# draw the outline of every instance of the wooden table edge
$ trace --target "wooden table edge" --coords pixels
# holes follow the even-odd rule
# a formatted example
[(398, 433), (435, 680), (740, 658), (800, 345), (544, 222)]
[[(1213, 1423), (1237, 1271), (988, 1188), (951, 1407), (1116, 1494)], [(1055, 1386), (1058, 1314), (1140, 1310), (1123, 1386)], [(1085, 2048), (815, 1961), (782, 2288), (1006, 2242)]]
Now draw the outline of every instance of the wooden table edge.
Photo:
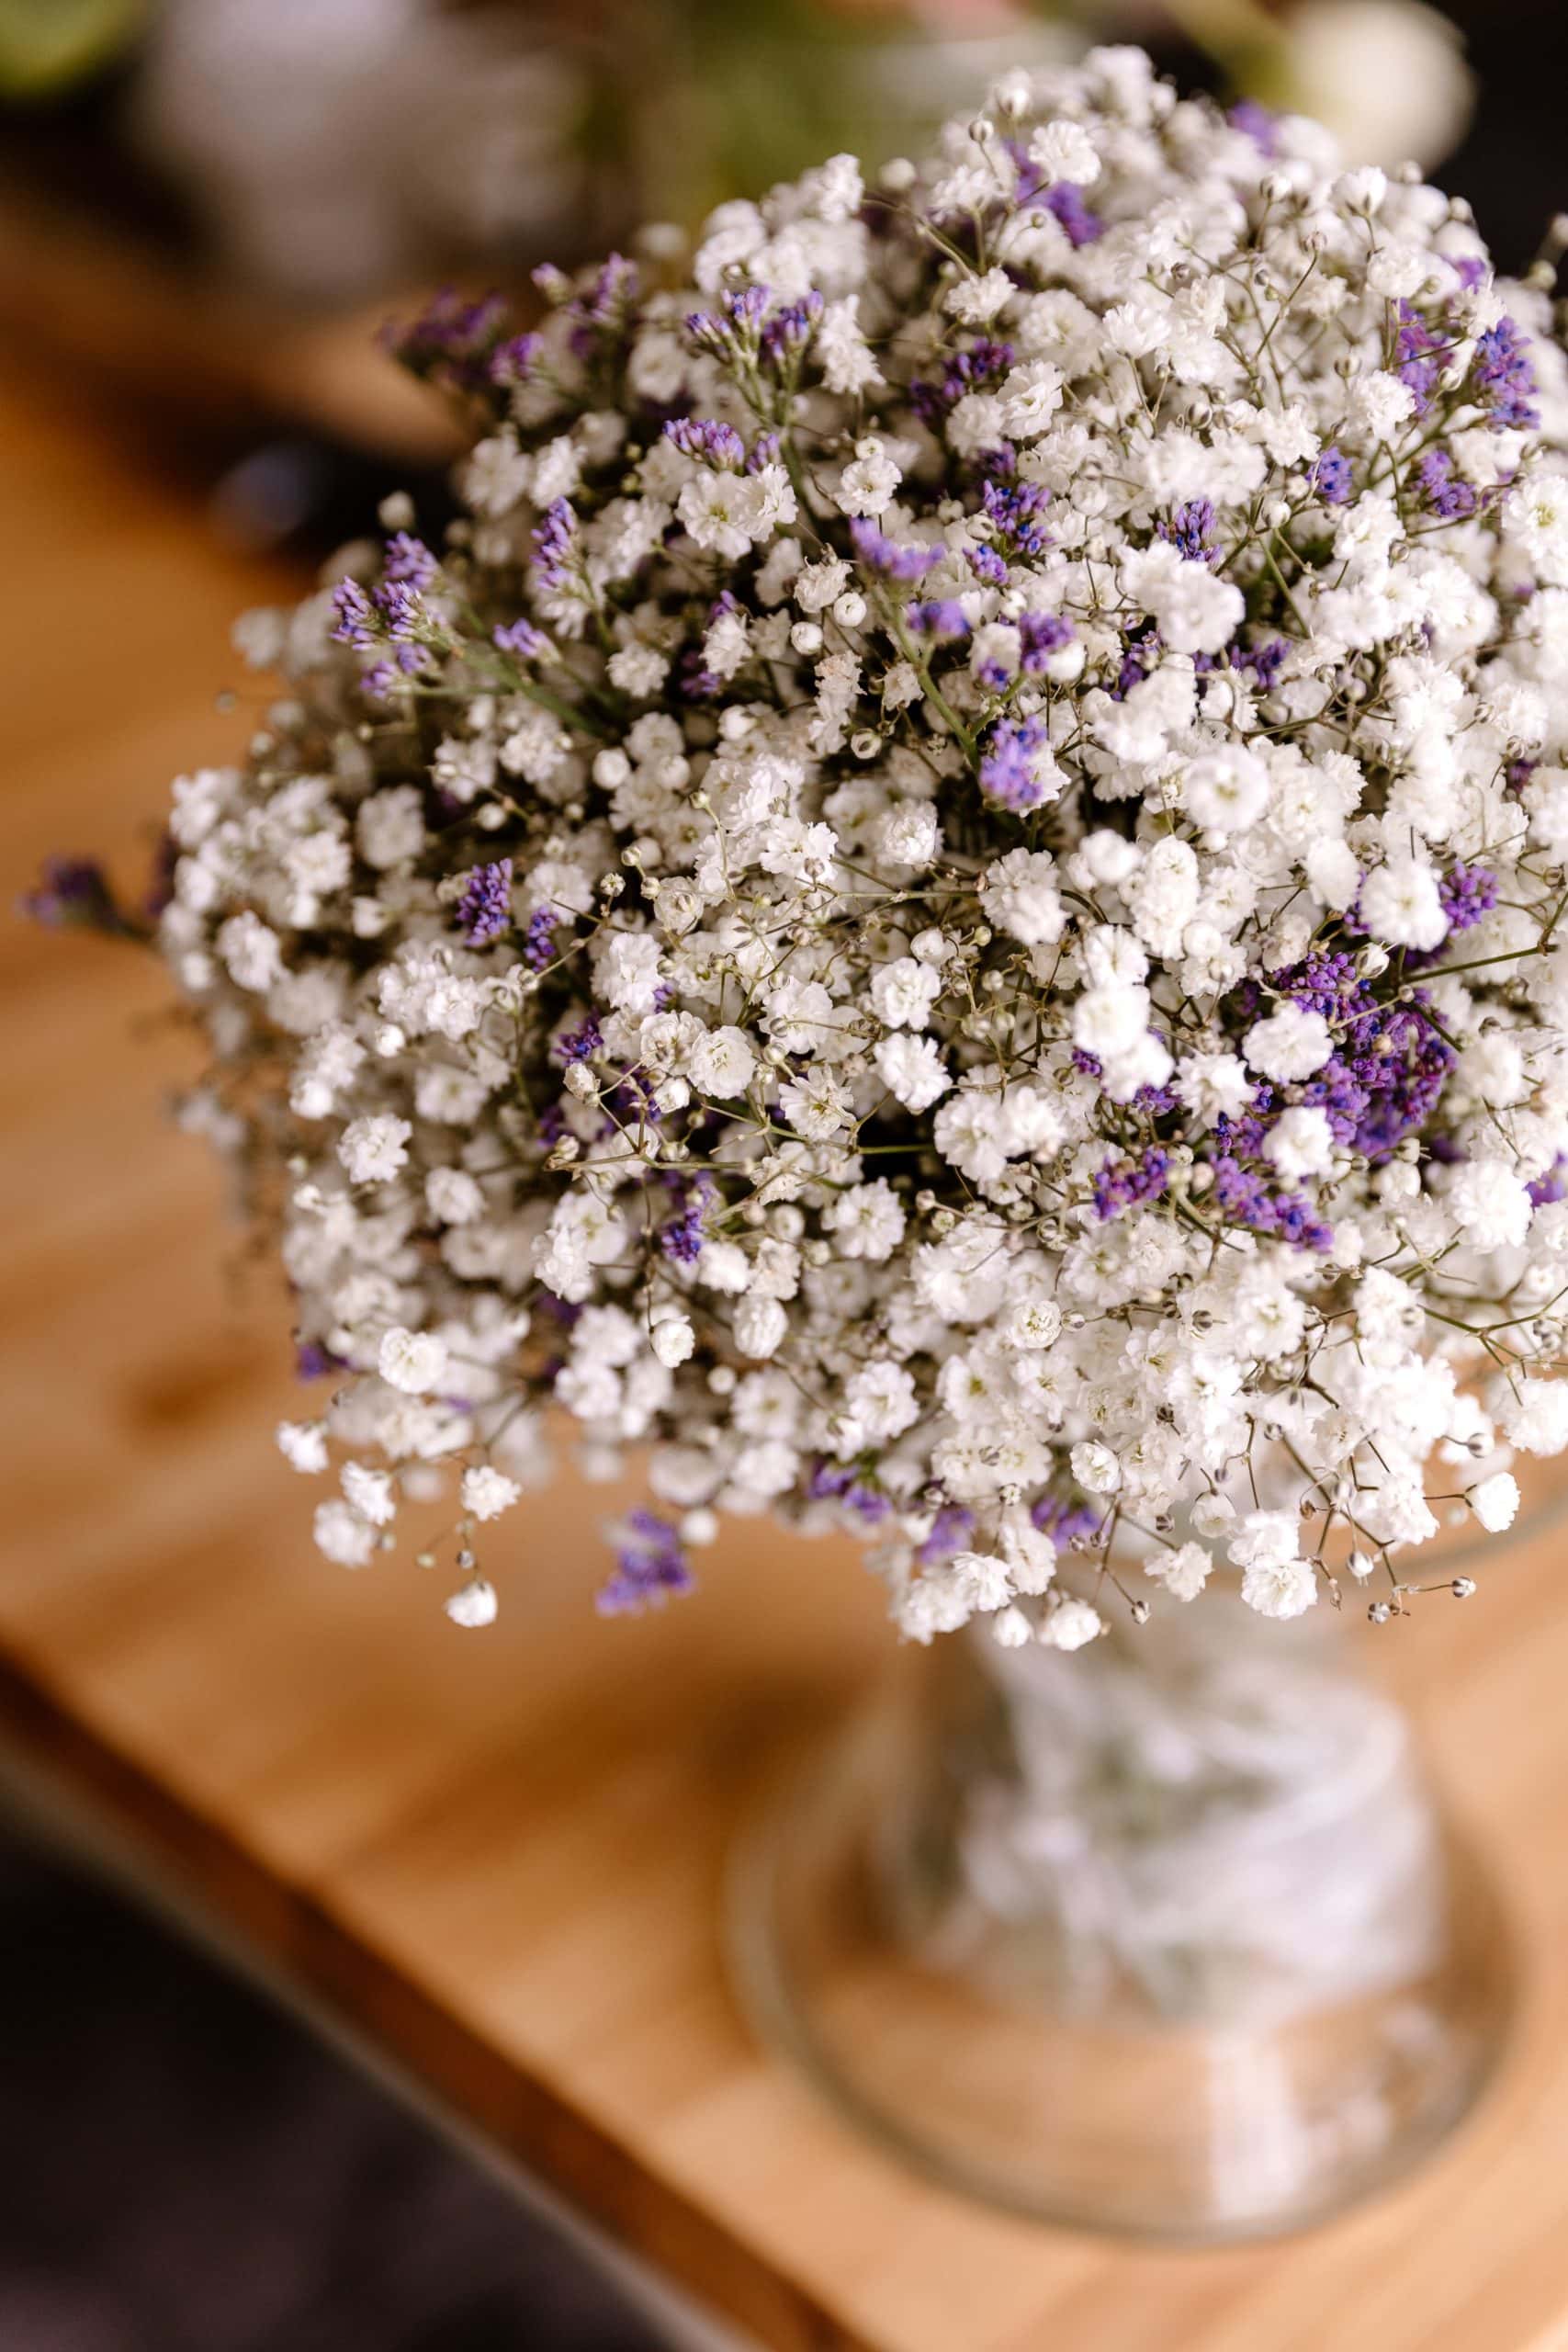
[(454, 2118), (459, 2133), (536, 2175), (596, 2228), (766, 2344), (794, 2352), (883, 2352), (564, 2098), (545, 2080), (502, 2054), (382, 1955), (360, 1940), (316, 1895), (274, 1872), (222, 1826), (175, 1799), (155, 1778), (73, 1713), (13, 1647), (0, 1642), (0, 1784), (7, 1747), (100, 1827), (125, 1840), (180, 1915), (212, 1920), (219, 1933), (207, 1940), (220, 1952), (238, 1941), (240, 1961), (264, 1987), (300, 1990), (307, 2024), (325, 2023), (336, 2046), (361, 2059), (365, 2044), (391, 2061), (380, 2079), (412, 2084), (420, 2102)]

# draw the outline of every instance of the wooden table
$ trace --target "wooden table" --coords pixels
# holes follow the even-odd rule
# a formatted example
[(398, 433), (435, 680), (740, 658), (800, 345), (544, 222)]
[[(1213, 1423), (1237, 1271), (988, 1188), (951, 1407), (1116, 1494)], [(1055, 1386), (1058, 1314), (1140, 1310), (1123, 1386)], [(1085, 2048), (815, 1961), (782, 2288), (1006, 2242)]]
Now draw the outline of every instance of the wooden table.
[[(748, 2039), (728, 1996), (715, 1923), (726, 1849), (779, 1732), (858, 1680), (886, 1643), (878, 1593), (847, 1552), (734, 1528), (707, 1562), (701, 1596), (649, 1621), (599, 1623), (589, 1609), (600, 1498), (563, 1484), (529, 1509), (501, 1574), (502, 1617), (489, 1635), (459, 1634), (438, 1612), (442, 1587), (407, 1564), (349, 1575), (321, 1561), (307, 1537), (311, 1488), (280, 1464), (268, 1430), (291, 1404), (282, 1312), (264, 1274), (240, 1293), (224, 1277), (217, 1182), (204, 1152), (163, 1125), (159, 1094), (186, 1066), (154, 967), (102, 944), (45, 938), (6, 923), (0, 1301), (6, 1467), (0, 1493), (0, 1729), (178, 1894), (624, 2242), (776, 2352), (1561, 2352), (1568, 2344), (1568, 1579), (1554, 1539), (1511, 1557), (1467, 1610), (1434, 1605), (1391, 1636), (1423, 1691), (1459, 1801), (1492, 1845), (1529, 1960), (1523, 2027), (1503, 2078), (1461, 2139), (1410, 2188), (1309, 2240), (1215, 2255), (1131, 2251), (998, 2218), (919, 2183), (861, 2143)], [(298, 583), (224, 551), (123, 428), (61, 385), (0, 385), (6, 528), (5, 871), (15, 887), (48, 846), (130, 849), (175, 771), (232, 749), (256, 706), (219, 716), (231, 612)]]

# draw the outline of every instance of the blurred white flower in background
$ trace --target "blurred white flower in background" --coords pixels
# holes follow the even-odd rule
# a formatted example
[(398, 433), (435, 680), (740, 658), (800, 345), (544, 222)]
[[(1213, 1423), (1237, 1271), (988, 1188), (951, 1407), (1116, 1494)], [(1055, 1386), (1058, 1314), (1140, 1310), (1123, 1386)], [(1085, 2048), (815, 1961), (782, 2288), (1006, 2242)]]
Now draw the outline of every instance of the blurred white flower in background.
[(588, 160), (577, 136), (592, 96), (581, 61), (534, 33), (525, 16), (493, 15), (482, 20), (437, 15), (422, 0), (167, 0), (152, 29), (137, 96), (141, 141), (188, 190), (231, 256), (250, 275), (299, 295), (330, 300), (393, 279), (440, 244), (462, 246), (562, 236), (589, 200)]
[[(223, 254), (251, 278), (299, 298), (330, 302), (468, 263), (570, 258), (616, 239), (638, 215), (694, 221), (722, 198), (750, 194), (846, 141), (876, 162), (923, 145), (945, 113), (976, 104), (998, 74), (1076, 59), (1092, 40), (1180, 35), (1213, 61), (1223, 84), (1252, 102), (1324, 121), (1354, 163), (1434, 164), (1457, 142), (1469, 118), (1473, 88), (1453, 26), (1416, 0), (750, 0), (736, 13), (714, 0), (616, 0), (595, 15), (542, 2), (453, 12), (429, 0), (165, 0), (148, 16), (132, 103), (141, 145), (185, 190)], [(8, 12), (47, 17), (56, 0), (0, 0), (0, 66)], [(132, 9), (133, 0), (89, 0), (97, 10)]]
[(1348, 162), (1391, 164), (1408, 160), (1430, 166), (1453, 150), (1463, 134), (1473, 105), (1474, 86), (1455, 26), (1418, 0), (1311, 0), (1292, 12), (1285, 27), (1288, 102), (1293, 109), (1323, 120), (1337, 135)]

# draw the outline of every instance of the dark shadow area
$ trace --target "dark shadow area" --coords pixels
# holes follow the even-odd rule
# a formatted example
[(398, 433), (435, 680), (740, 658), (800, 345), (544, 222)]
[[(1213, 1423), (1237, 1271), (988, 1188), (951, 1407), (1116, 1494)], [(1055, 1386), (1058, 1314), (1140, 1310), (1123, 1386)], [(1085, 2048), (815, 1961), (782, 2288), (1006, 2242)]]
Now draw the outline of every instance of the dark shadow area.
[(571, 2247), (285, 2015), (104, 1888), (0, 1832), (0, 2111), (6, 2187), (0, 2211), (0, 2346), (6, 2352), (656, 2352), (656, 2339)]

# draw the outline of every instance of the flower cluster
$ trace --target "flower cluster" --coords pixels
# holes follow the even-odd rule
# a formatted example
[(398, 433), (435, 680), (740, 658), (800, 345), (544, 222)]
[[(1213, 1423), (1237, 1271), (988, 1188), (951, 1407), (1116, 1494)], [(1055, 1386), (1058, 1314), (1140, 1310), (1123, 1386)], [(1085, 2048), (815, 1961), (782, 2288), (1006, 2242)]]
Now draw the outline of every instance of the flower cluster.
[(475, 1547), (543, 1464), (545, 1407), (574, 1419), (591, 1471), (646, 1445), (652, 1502), (622, 1525), (607, 1609), (679, 1591), (722, 1510), (861, 1534), (915, 1639), (986, 1615), (999, 1641), (1077, 1646), (1115, 1606), (1190, 1600), (1222, 1564), (1257, 1611), (1285, 1618), (1377, 1570), (1382, 1615), (1404, 1606), (1400, 1556), (1455, 1511), (1498, 1528), (1517, 1504), (1509, 1460), (1568, 1443), (1568, 1387), (1552, 1385), (1568, 1295), (1568, 379), (1541, 286), (1499, 284), (1463, 207), (1406, 175), (1340, 171), (1314, 125), (1178, 100), (1137, 51), (1111, 50), (1075, 71), (1008, 79), (925, 166), (891, 165), (869, 192), (850, 157), (712, 218), (682, 287), (670, 262), (542, 277), (543, 323), (445, 300), (408, 334), (405, 355), (475, 418), (459, 522), (429, 548), (400, 500), (333, 592), (244, 624), (244, 650), (290, 680), (246, 766), (181, 780), (161, 945), (215, 1049), (193, 1116), (237, 1158), (277, 1237), (324, 1409), (281, 1432), (299, 1468), (348, 1454), (316, 1531), (332, 1558), (363, 1563), (440, 1465), (458, 1468), (459, 1623), (494, 1613)]

